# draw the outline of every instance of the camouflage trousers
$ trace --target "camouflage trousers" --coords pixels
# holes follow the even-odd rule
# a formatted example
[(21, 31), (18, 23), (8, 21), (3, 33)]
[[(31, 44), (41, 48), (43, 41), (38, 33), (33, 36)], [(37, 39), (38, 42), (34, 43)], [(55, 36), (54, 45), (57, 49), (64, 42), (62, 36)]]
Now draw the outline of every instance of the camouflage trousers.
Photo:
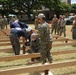
[(51, 51), (52, 45), (52, 41), (51, 43), (45, 44), (41, 44), (41, 48), (40, 46), (41, 50), (40, 48), (41, 59), (43, 63), (46, 63), (47, 59), (51, 64), (52, 60), (52, 55), (50, 51)]
[(0, 23), (0, 29), (4, 29), (4, 27), (3, 23)]
[(60, 25), (58, 23), (57, 28), (57, 35), (59, 35), (60, 31)]
[(60, 27), (60, 34), (59, 35), (61, 36), (63, 32), (65, 38), (66, 36), (66, 31), (65, 27)]
[(75, 39), (76, 39), (76, 28), (72, 28), (72, 38)]
[(35, 25), (35, 29), (38, 29), (38, 25), (39, 24)]
[(12, 33), (10, 33), (10, 39), (12, 46), (13, 49), (15, 53), (15, 55), (19, 55), (20, 53), (20, 46), (19, 39), (16, 34)]
[(51, 34), (53, 34), (53, 30), (55, 35), (57, 32), (57, 23), (54, 23), (52, 26)]

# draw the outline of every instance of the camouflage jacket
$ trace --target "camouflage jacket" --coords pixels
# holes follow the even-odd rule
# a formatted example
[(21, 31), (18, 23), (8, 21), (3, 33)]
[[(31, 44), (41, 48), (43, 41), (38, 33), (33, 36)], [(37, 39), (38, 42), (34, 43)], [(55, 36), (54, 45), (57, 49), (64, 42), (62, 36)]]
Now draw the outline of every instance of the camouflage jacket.
[(52, 40), (50, 37), (50, 29), (49, 25), (45, 22), (44, 23), (40, 25), (38, 29), (39, 31), (39, 33), (40, 43), (47, 44)]

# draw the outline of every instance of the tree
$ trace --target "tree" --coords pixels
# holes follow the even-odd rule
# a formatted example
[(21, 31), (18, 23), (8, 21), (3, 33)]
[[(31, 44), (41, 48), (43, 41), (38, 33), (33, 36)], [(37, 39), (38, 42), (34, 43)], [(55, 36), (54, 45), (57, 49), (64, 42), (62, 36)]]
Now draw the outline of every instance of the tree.
[(31, 15), (29, 14), (34, 13), (33, 10), (42, 10), (42, 6), (44, 6), (44, 7), (49, 9), (49, 10), (55, 14), (59, 15), (61, 12), (65, 12), (69, 11), (69, 6), (63, 3), (62, 4), (60, 0), (0, 0), (0, 4), (2, 5), (1, 13), (4, 14), (8, 15), (10, 13), (14, 13), (15, 14), (19, 13), (23, 13), (27, 15), (29, 20), (31, 20)]
[(69, 12), (74, 13), (76, 14), (76, 4), (71, 4), (71, 11)]
[(14, 13), (18, 11), (19, 13), (23, 13), (22, 12), (26, 14), (27, 14), (27, 15), (29, 19), (30, 20), (31, 20), (31, 16), (29, 15), (33, 12), (32, 11), (34, 8), (35, 7), (38, 5), (38, 0), (1, 0), (0, 2), (3, 8), (3, 11), (8, 11), (10, 14), (11, 12)]
[(59, 17), (60, 14), (64, 14), (65, 13), (70, 12), (70, 5), (66, 4), (67, 3), (62, 2), (59, 0), (54, 0), (53, 6), (53, 10), (55, 14)]
[(71, 6), (65, 3), (61, 3), (61, 8), (63, 13), (70, 12), (71, 7), (70, 9), (70, 7)]

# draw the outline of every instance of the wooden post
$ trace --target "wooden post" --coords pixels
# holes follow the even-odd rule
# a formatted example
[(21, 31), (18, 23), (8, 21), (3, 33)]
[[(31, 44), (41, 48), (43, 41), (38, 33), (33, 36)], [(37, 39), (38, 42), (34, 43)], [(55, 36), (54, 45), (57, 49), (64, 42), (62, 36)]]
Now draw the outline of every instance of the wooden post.
[(45, 70), (44, 73), (44, 75), (48, 75), (49, 70)]

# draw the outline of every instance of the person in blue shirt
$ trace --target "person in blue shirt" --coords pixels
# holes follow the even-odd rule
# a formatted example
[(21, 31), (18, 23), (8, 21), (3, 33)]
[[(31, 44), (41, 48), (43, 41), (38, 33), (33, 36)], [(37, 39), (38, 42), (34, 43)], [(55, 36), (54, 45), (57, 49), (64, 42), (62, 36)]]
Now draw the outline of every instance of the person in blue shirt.
[(10, 24), (10, 28), (21, 28), (19, 24), (17, 23), (19, 22), (11, 22)]
[(10, 42), (11, 40), (12, 47), (15, 53), (15, 55), (19, 55), (20, 53), (20, 44), (19, 40), (22, 35), (23, 39), (23, 46), (25, 44), (26, 38), (26, 31), (25, 31), (20, 28), (14, 28), (12, 29), (11, 29), (9, 37), (10, 37)]
[(27, 28), (28, 28), (28, 25), (24, 22), (18, 22), (18, 23), (22, 29)]

